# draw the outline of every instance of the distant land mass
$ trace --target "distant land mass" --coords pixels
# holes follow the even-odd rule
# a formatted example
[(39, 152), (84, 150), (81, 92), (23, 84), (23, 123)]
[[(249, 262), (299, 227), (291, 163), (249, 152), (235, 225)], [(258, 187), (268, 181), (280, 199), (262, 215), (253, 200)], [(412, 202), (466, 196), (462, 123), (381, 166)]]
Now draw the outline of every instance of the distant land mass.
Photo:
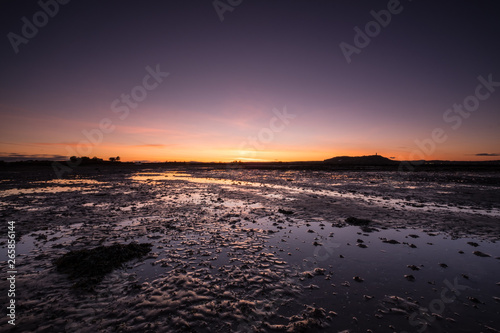
[(324, 162), (331, 164), (352, 165), (371, 165), (375, 166), (386, 165), (395, 165), (401, 162), (389, 159), (380, 155), (374, 154), (376, 155), (360, 156), (339, 156), (324, 160)]
[(373, 171), (399, 171), (403, 172), (410, 171), (487, 171), (500, 172), (500, 160), (484, 161), (460, 161), (438, 160), (422, 160), (406, 161), (393, 159), (376, 154), (364, 156), (339, 156), (319, 161), (292, 161), (286, 162), (276, 161), (244, 162), (240, 161), (226, 162), (167, 161), (163, 162), (124, 162), (115, 158), (105, 160), (97, 157), (91, 158), (85, 156), (76, 158), (76, 162), (69, 160), (65, 161), (41, 160), (0, 161), (0, 181), (4, 173), (12, 169), (19, 170), (25, 166), (25, 171), (33, 171), (35, 167), (40, 167), (37, 172), (43, 169), (53, 174), (57, 172), (70, 173), (78, 169), (78, 173), (92, 172), (96, 173), (109, 172), (127, 172), (147, 168), (203, 168), (232, 170), (237, 169), (289, 170), (360, 171), (364, 170)]

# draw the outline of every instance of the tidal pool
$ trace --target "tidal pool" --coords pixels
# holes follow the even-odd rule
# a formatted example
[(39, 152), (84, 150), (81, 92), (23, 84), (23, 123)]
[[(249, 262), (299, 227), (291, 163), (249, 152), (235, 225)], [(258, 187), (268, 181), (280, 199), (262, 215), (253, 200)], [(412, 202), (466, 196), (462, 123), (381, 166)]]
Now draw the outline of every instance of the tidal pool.
[[(500, 292), (499, 235), (496, 229), (498, 204), (495, 198), (482, 204), (474, 199), (466, 206), (459, 198), (440, 198), (438, 192), (446, 185), (415, 181), (400, 191), (413, 193), (382, 193), (389, 175), (368, 175), (364, 187), (361, 175), (291, 172), (249, 172), (240, 177), (232, 171), (143, 171), (116, 179), (82, 180), (77, 191), (38, 193), (32, 208), (54, 207), (30, 211), (30, 202), (26, 199), (20, 211), (11, 196), (4, 196), (5, 204), (0, 207), (7, 218), (18, 218), (21, 232), (17, 247), (18, 331), (53, 331), (110, 332), (114, 331), (277, 332), (295, 331), (354, 332), (458, 332), (498, 330)], [(53, 261), (70, 251), (132, 242), (152, 243), (152, 250), (146, 257), (130, 261), (104, 278), (92, 293), (72, 289), (73, 280), (55, 270)], [(353, 226), (345, 222), (349, 216), (368, 220), (367, 225)], [(480, 184), (474, 193), (496, 191), (495, 186), (485, 189)], [(6, 240), (2, 238), (2, 261), (6, 260)], [(448, 184), (448, 191), (456, 191), (455, 185)], [(61, 185), (55, 181), (49, 188)], [(408, 203), (423, 204), (419, 208)]]

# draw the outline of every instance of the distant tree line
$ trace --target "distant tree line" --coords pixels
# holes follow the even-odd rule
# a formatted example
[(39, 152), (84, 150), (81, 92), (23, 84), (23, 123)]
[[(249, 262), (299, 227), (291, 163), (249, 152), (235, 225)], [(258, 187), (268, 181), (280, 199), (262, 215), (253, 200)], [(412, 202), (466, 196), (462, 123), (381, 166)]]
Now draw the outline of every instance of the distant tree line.
[[(69, 160), (73, 164), (78, 162), (80, 159), (80, 164), (98, 164), (107, 163), (107, 161), (106, 161), (101, 158), (95, 157), (91, 158), (87, 156), (78, 157), (76, 156), (71, 156)], [(120, 158), (121, 157), (118, 156), (114, 157), (109, 157), (108, 161), (113, 162), (120, 162)]]

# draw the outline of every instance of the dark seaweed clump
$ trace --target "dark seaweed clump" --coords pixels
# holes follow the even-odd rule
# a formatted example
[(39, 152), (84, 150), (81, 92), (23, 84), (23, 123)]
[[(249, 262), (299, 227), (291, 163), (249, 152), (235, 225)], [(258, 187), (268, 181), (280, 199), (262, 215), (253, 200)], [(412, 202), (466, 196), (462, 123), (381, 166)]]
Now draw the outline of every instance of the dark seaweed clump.
[(294, 212), (289, 210), (281, 209), (282, 208), (278, 209), (278, 213), (280, 213), (286, 215), (290, 215), (294, 214)]
[(354, 217), (349, 217), (345, 220), (347, 224), (358, 226), (364, 226), (368, 225), (371, 221), (367, 219), (362, 219)]
[(67, 274), (70, 279), (78, 281), (72, 286), (78, 289), (93, 290), (96, 285), (101, 282), (105, 275), (111, 273), (114, 269), (122, 267), (124, 263), (133, 259), (142, 257), (151, 251), (152, 244), (148, 243), (131, 243), (126, 245), (117, 243), (110, 246), (100, 246), (96, 248), (71, 251), (65, 254), (54, 262), (59, 272)]

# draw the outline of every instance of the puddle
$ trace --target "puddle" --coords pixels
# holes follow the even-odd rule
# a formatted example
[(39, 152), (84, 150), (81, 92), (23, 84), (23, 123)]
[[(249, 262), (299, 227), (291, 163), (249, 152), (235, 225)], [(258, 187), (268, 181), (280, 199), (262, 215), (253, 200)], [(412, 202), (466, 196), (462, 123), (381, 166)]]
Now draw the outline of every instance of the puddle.
[(53, 186), (48, 187), (35, 188), (19, 189), (12, 189), (0, 191), (0, 196), (11, 196), (15, 195), (15, 196), (32, 194), (45, 193), (56, 193), (67, 192), (82, 191), (85, 189), (81, 187), (71, 187)]
[[(174, 177), (178, 177), (183, 180), (194, 183), (232, 185), (238, 185), (250, 187), (268, 187), (277, 190), (281, 190), (285, 193), (281, 194), (265, 194), (271, 198), (288, 199), (286, 193), (299, 193), (305, 194), (320, 195), (336, 198), (345, 198), (355, 200), (360, 200), (383, 207), (389, 207), (408, 210), (421, 210), (433, 212), (444, 212), (449, 211), (458, 213), (462, 213), (484, 215), (494, 217), (500, 217), (500, 209), (495, 208), (485, 209), (466, 206), (444, 206), (436, 203), (392, 198), (387, 198), (383, 196), (372, 195), (360, 193), (350, 193), (346, 191), (313, 189), (298, 187), (291, 185), (267, 184), (256, 182), (243, 181), (227, 179), (194, 177), (190, 174), (177, 172), (166, 172), (162, 173), (143, 173), (132, 176), (131, 180), (140, 182), (147, 181), (151, 181), (170, 180)], [(405, 185), (405, 189), (414, 189), (418, 187), (411, 185)], [(369, 186), (378, 186), (376, 183)], [(335, 179), (343, 179), (341, 177)]]
[[(81, 179), (55, 179), (47, 181), (32, 182), (28, 184), (37, 187), (23, 188), (18, 188), (3, 190), (0, 191), (0, 197), (14, 196), (38, 194), (49, 194), (67, 192), (74, 192), (79, 191), (85, 193), (94, 193), (91, 187), (84, 187), (87, 186), (97, 186), (101, 189), (111, 187), (105, 183), (90, 179), (79, 178)], [(60, 186), (65, 185), (67, 186)]]

